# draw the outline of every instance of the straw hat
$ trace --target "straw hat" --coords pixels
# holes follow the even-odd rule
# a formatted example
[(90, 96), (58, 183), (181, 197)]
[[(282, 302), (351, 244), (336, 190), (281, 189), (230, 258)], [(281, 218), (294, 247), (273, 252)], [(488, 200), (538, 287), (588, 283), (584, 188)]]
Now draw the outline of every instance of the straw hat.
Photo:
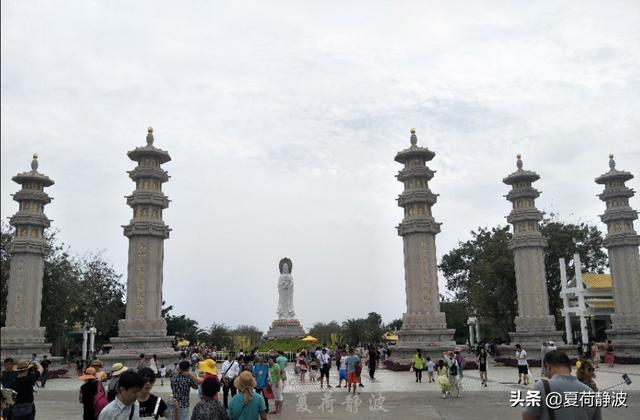
[(250, 371), (244, 371), (237, 376), (234, 381), (234, 385), (239, 392), (244, 392), (245, 390), (255, 388), (256, 384), (256, 381)]
[(25, 359), (20, 359), (16, 365), (16, 366), (14, 370), (18, 372), (26, 370), (29, 368), (29, 362)]
[(128, 367), (124, 366), (122, 363), (118, 362), (112, 365), (111, 376), (117, 376), (124, 372), (128, 370)]
[(86, 368), (83, 375), (78, 378), (81, 380), (85, 380), (96, 379), (95, 373), (96, 375), (96, 369), (92, 367), (87, 367), (89, 368)]
[(199, 362), (198, 366), (199, 368), (200, 373), (207, 373), (213, 375), (217, 375), (217, 366), (216, 362), (212, 359), (206, 359), (203, 361)]

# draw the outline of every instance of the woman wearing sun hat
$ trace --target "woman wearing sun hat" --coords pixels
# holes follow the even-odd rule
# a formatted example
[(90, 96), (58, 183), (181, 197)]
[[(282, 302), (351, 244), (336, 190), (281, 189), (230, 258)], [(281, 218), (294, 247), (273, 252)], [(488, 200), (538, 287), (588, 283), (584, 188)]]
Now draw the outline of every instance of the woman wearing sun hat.
[(107, 395), (110, 402), (114, 400), (118, 393), (118, 382), (119, 376), (123, 373), (129, 369), (121, 363), (118, 362), (113, 364), (111, 370), (110, 377), (107, 388), (108, 390)]
[(264, 420), (267, 418), (266, 407), (263, 397), (254, 391), (256, 385), (256, 381), (250, 371), (244, 371), (234, 379), (234, 385), (239, 392), (230, 400), (228, 409), (231, 420), (250, 419), (259, 419)]
[[(17, 394), (15, 403), (12, 407), (12, 419), (20, 420), (25, 419), (31, 419), (35, 418), (35, 409), (33, 388), (44, 369), (36, 360), (30, 364), (25, 358), (18, 361), (15, 370), (17, 373), (17, 377), (12, 387)], [(35, 370), (31, 369), (35, 366)]]
[(78, 378), (85, 383), (80, 386), (79, 401), (83, 407), (83, 420), (97, 420), (94, 404), (94, 400), (98, 392), (98, 386), (102, 386), (96, 375), (96, 369), (93, 367), (89, 367), (84, 370), (83, 374)]

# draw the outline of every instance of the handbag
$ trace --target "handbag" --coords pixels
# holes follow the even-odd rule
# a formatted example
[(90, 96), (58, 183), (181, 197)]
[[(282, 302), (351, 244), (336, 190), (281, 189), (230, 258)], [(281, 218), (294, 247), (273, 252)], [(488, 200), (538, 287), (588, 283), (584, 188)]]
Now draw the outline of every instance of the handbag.
[(100, 414), (104, 408), (109, 402), (105, 391), (100, 380), (97, 380), (97, 392), (93, 399), (93, 405), (96, 418), (98, 418)]
[(270, 386), (269, 384), (267, 387), (263, 389), (263, 394), (266, 400), (267, 399), (274, 399), (274, 395), (271, 384)]

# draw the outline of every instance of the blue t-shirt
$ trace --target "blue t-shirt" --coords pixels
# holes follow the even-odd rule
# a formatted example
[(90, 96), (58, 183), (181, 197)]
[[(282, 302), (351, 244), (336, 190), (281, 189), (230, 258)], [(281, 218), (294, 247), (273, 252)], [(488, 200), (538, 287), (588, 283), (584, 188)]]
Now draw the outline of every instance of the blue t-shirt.
[(354, 355), (351, 355), (347, 357), (345, 362), (346, 366), (347, 373), (352, 373), (356, 371), (356, 366), (359, 361), (359, 357)]
[(286, 357), (284, 356), (280, 356), (276, 358), (276, 362), (280, 365), (281, 370), (285, 370), (288, 361)]
[(252, 392), (252, 398), (244, 407), (244, 395), (242, 392), (238, 392), (229, 402), (228, 413), (231, 420), (254, 420), (259, 418), (260, 412), (266, 411), (266, 405), (263, 397), (255, 392)]
[(267, 387), (267, 383), (269, 374), (269, 366), (265, 362), (261, 364), (255, 364), (253, 368), (253, 374), (256, 379), (256, 389), (262, 389)]

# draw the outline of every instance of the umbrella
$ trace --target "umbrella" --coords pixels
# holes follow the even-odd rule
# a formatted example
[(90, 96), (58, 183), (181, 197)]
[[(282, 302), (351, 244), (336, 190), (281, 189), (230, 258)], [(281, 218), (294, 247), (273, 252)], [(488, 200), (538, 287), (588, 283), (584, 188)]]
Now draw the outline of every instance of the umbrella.
[(312, 336), (308, 335), (302, 339), (302, 341), (309, 342), (317, 342), (318, 340), (318, 339)]

